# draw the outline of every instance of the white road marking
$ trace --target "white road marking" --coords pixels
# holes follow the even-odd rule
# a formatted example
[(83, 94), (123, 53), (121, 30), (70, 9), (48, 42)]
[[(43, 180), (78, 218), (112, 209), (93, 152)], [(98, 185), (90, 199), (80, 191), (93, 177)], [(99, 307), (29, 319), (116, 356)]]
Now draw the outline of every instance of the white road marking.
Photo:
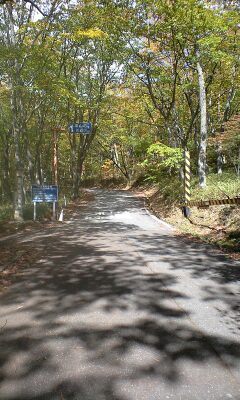
[(157, 217), (149, 212), (145, 207), (145, 209), (146, 213), (152, 218), (159, 223), (167, 227), (172, 230), (175, 230), (175, 227), (174, 227), (162, 220)]

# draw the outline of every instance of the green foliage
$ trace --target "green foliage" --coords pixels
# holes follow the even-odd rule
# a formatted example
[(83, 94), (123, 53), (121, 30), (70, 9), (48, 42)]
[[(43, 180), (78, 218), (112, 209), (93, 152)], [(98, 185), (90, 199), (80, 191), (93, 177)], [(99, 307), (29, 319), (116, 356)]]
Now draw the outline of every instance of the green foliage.
[(178, 148), (173, 148), (163, 144), (164, 143), (155, 143), (150, 146), (147, 151), (147, 155), (153, 160), (156, 160), (157, 164), (161, 166), (170, 170), (175, 169), (173, 170), (177, 170), (181, 165), (183, 161), (183, 153), (182, 149)]
[[(163, 0), (115, 1), (93, 1), (76, 2), (71, 7), (60, 1), (59, 7), (49, 20), (41, 17), (36, 21), (31, 20), (32, 15), (26, 2), (9, 2), (9, 6), (13, 7), (15, 37), (11, 38), (10, 20), (6, 18), (7, 10), (4, 4), (0, 11), (1, 30), (0, 35), (1, 104), (0, 109), (0, 179), (3, 200), (9, 198), (14, 189), (15, 151), (18, 145), (19, 156), (24, 169), (26, 189), (38, 178), (41, 183), (44, 178), (51, 183), (52, 127), (60, 126), (67, 129), (59, 135), (59, 183), (64, 190), (76, 185), (80, 186), (80, 171), (84, 170), (81, 163), (85, 162), (85, 177), (101, 175), (101, 167), (110, 158), (114, 139), (118, 143), (116, 148), (119, 164), (126, 174), (132, 178), (145, 168), (148, 181), (168, 183), (161, 178), (176, 174), (183, 161), (181, 148), (187, 144), (191, 151), (192, 173), (197, 174), (197, 167), (200, 122), (198, 77), (196, 71), (196, 61), (201, 61), (206, 84), (209, 125), (209, 138), (222, 125), (224, 113), (229, 104), (228, 119), (239, 111), (239, 14), (232, 9), (211, 9), (206, 2), (198, 0), (179, 0), (168, 2)], [(85, 138), (66, 134), (69, 123), (89, 120), (93, 123), (94, 133)], [(230, 136), (224, 147), (227, 163), (233, 168), (238, 165), (238, 134)], [(214, 171), (216, 163), (214, 150), (208, 153), (209, 170)], [(14, 141), (13, 124), (18, 127), (17, 146)], [(50, 3), (44, 0), (40, 3), (48, 10)]]
[(159, 187), (159, 192), (158, 196), (161, 200), (162, 204), (167, 206), (170, 210), (173, 205), (177, 205), (178, 204), (182, 201), (183, 193), (183, 182), (180, 181), (179, 176), (175, 175), (170, 175), (161, 173), (159, 177), (158, 176), (158, 181), (156, 182)]
[(178, 148), (172, 148), (163, 144), (159, 142), (149, 146), (147, 150), (147, 157), (142, 164), (145, 168), (146, 177), (146, 181), (154, 183), (158, 183), (162, 180), (163, 176), (167, 176), (176, 175), (183, 162), (183, 156), (182, 149)]

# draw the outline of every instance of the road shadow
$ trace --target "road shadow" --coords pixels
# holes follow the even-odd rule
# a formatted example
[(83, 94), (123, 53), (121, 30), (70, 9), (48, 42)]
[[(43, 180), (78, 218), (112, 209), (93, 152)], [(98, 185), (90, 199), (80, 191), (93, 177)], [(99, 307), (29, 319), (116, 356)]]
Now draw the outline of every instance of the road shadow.
[[(236, 300), (229, 287), (222, 288), (240, 279), (235, 271), (236, 265), (196, 243), (174, 237), (158, 227), (142, 231), (126, 213), (127, 221), (121, 222), (111, 217), (127, 212), (132, 213), (142, 207), (141, 201), (126, 195), (116, 202), (116, 194), (109, 194), (106, 202), (105, 192), (99, 191), (98, 202), (90, 211), (85, 209), (78, 219), (55, 229), (47, 236), (39, 234), (35, 242), (37, 248), (42, 248), (42, 257), (32, 268), (17, 276), (12, 286), (1, 296), (0, 355), (0, 398), (4, 400), (55, 400), (59, 399), (84, 400), (111, 400), (156, 399), (166, 398), (171, 389), (188, 400), (201, 397), (187, 397), (183, 383), (185, 374), (190, 374), (197, 383), (199, 371), (206, 369), (206, 381), (201, 383), (204, 389), (214, 390), (211, 377), (207, 378), (209, 365), (215, 375), (215, 364), (223, 364), (226, 359), (230, 367), (237, 368), (240, 358), (240, 349), (238, 341), (218, 333), (204, 334), (191, 322), (191, 313), (178, 306), (180, 301), (191, 302), (193, 297), (181, 286), (178, 271), (187, 271), (190, 277), (198, 283), (204, 277), (201, 287), (203, 300), (210, 304), (221, 297), (229, 312), (236, 316)], [(154, 271), (156, 260), (162, 260), (162, 266)], [(234, 383), (230, 379), (224, 388), (233, 387)], [(160, 382), (162, 386), (162, 398), (157, 390)], [(156, 396), (148, 397), (155, 386)], [(233, 388), (235, 395), (239, 389)]]

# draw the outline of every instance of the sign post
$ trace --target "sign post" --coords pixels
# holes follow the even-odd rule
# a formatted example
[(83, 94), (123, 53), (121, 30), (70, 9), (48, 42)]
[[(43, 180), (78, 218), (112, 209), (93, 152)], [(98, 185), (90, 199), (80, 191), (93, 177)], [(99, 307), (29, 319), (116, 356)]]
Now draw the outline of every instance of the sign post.
[(57, 202), (53, 201), (53, 217), (54, 221), (56, 218), (56, 203)]
[(34, 200), (34, 221), (36, 221), (36, 203)]

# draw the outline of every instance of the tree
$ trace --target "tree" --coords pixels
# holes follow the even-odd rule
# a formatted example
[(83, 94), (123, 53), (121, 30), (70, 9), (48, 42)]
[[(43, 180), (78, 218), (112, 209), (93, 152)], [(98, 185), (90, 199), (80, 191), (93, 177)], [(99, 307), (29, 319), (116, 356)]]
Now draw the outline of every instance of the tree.
[[(14, 141), (15, 165), (16, 186), (15, 195), (15, 211), (14, 215), (16, 220), (22, 220), (24, 198), (23, 191), (24, 167), (23, 146), (23, 142), (26, 137), (27, 122), (29, 117), (27, 110), (25, 99), (29, 88), (24, 75), (28, 57), (31, 52), (26, 49), (25, 42), (28, 33), (23, 27), (29, 24), (33, 17), (35, 7), (40, 12), (40, 8), (32, 1), (18, 1), (16, 4), (8, 1), (4, 3), (2, 18), (2, 25), (3, 29), (2, 36), (2, 42), (5, 49), (5, 69), (4, 74), (6, 77), (6, 81), (10, 94), (12, 117), (12, 129)], [(56, 0), (52, 3), (49, 19), (57, 3)], [(33, 46), (39, 35), (39, 31), (32, 42)], [(30, 2), (30, 7), (26, 4)]]
[(129, 22), (128, 45), (130, 49), (129, 65), (132, 72), (142, 84), (144, 93), (148, 93), (156, 110), (159, 114), (159, 118), (165, 126), (165, 134), (164, 143), (176, 146), (179, 142), (185, 148), (194, 133), (198, 149), (198, 163), (199, 185), (203, 188), (206, 184), (207, 154), (207, 143), (208, 129), (207, 125), (208, 103), (208, 93), (225, 54), (222, 48), (224, 40), (228, 38), (229, 22), (224, 14), (217, 8), (210, 8), (203, 2), (196, 0), (178, 0), (170, 3), (162, 1), (146, 2), (140, 1), (136, 2), (136, 6), (132, 8), (134, 15), (134, 24)]

